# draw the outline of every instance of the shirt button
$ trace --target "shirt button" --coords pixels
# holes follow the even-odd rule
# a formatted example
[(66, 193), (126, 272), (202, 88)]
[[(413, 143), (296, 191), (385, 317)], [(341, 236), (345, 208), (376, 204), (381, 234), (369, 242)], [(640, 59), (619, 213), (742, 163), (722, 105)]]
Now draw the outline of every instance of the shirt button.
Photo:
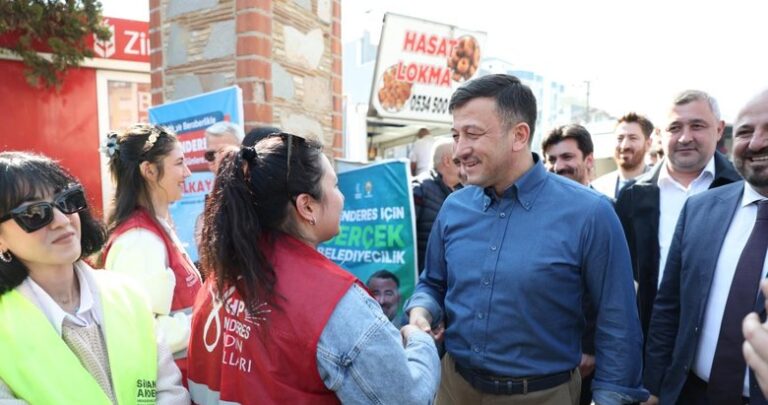
[(475, 345), (475, 347), (474, 345), (472, 349), (475, 353), (479, 353), (480, 352), (480, 348), (479, 347)]
[(477, 316), (477, 318), (482, 320), (483, 318), (484, 320), (484, 314), (482, 313), (478, 313)]
[(496, 251), (497, 249), (497, 248), (495, 245), (490, 247), (491, 251)]
[(482, 280), (482, 284), (486, 286), (488, 286), (490, 283), (489, 279), (485, 278)]
[(505, 217), (505, 213), (503, 212), (502, 211), (499, 215), (500, 218), (504, 218)]

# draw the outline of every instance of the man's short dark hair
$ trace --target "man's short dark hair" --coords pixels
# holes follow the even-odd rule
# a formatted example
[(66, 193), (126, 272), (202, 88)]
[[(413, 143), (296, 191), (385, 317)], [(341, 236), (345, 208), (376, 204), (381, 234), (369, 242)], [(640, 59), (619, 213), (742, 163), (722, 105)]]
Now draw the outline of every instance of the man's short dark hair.
[(370, 284), (371, 280), (376, 278), (383, 279), (389, 279), (393, 280), (398, 288), (400, 287), (400, 283), (398, 278), (396, 275), (389, 271), (385, 270), (379, 270), (371, 275), (366, 283), (366, 285)]
[(529, 146), (533, 138), (537, 114), (536, 98), (530, 88), (514, 76), (505, 74), (492, 74), (469, 81), (454, 92), (449, 103), (449, 111), (453, 112), (456, 108), (460, 108), (475, 98), (493, 98), (496, 102), (498, 114), (506, 131), (521, 121), (527, 123), (530, 128)]
[(641, 130), (646, 139), (650, 137), (654, 129), (653, 123), (646, 117), (642, 115), (638, 114), (634, 112), (630, 112), (619, 118), (617, 122), (617, 126), (622, 123), (637, 123), (641, 128)]
[(559, 143), (567, 139), (572, 139), (576, 141), (578, 148), (582, 153), (584, 158), (593, 153), (594, 147), (590, 134), (586, 128), (578, 124), (568, 124), (559, 126), (551, 130), (546, 136), (542, 142), (542, 152), (546, 155), (546, 150), (550, 147)]

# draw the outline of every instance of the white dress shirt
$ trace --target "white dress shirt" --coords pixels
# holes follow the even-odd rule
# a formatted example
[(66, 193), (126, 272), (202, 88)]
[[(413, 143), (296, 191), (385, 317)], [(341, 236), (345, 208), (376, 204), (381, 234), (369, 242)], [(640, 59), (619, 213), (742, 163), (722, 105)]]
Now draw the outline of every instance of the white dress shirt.
[(660, 169), (658, 181), (660, 196), (659, 206), (660, 212), (658, 236), (660, 255), (657, 288), (661, 284), (669, 250), (679, 215), (687, 198), (707, 190), (714, 179), (715, 164), (713, 156), (698, 177), (686, 188), (669, 175), (667, 163), (661, 163), (665, 166)]
[(95, 323), (100, 325), (102, 317), (98, 310), (94, 308), (95, 282), (90, 274), (84, 270), (84, 263), (78, 261), (74, 267), (76, 276), (80, 286), (80, 304), (73, 315), (63, 310), (43, 288), (28, 276), (17, 288), (20, 293), (34, 303), (43, 313), (56, 330), (61, 337), (64, 322), (67, 322), (73, 325), (84, 327)]
[[(757, 201), (766, 199), (745, 182), (743, 198), (732, 219), (721, 248), (707, 301), (693, 369), (694, 373), (705, 381), (709, 381), (710, 374), (726, 304), (739, 259), (755, 224), (757, 213)], [(745, 376), (743, 395), (749, 397), (749, 381), (747, 372)], [(763, 264), (762, 277), (765, 278), (768, 271), (768, 256)], [(759, 286), (755, 286), (756, 294)]]

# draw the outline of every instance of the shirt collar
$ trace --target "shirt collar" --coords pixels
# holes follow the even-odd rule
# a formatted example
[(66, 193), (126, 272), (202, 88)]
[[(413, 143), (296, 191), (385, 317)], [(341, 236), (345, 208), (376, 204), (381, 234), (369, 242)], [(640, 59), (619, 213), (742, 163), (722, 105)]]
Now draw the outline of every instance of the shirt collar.
[(529, 210), (532, 206), (543, 182), (546, 180), (548, 174), (536, 153), (532, 153), (534, 165), (504, 191), (501, 197), (498, 198), (493, 187), (484, 188), (483, 211), (487, 210), (494, 201), (508, 199), (516, 199), (524, 209)]
[[(698, 181), (703, 178), (708, 176), (709, 178), (714, 179), (715, 173), (715, 160), (714, 155), (710, 159), (707, 164), (699, 175), (691, 184)], [(667, 183), (673, 183), (678, 184), (678, 182), (669, 174), (667, 162), (665, 157), (665, 161), (660, 163), (664, 165), (660, 169), (658, 179), (658, 184)]]
[(745, 207), (753, 203), (766, 199), (766, 197), (757, 192), (749, 183), (745, 181), (744, 184), (744, 189), (741, 206)]
[[(73, 315), (68, 313), (61, 308), (42, 287), (28, 276), (20, 286), (22, 294), (34, 299), (46, 317), (56, 330), (59, 335), (61, 335), (64, 321), (68, 318), (72, 321), (74, 320)], [(80, 305), (76, 312), (76, 317), (83, 318), (90, 314), (94, 319), (98, 319), (91, 312), (94, 307), (94, 301), (93, 280), (86, 273), (85, 269), (86, 265), (81, 262), (77, 262), (74, 267), (75, 274), (78, 280), (80, 287)]]

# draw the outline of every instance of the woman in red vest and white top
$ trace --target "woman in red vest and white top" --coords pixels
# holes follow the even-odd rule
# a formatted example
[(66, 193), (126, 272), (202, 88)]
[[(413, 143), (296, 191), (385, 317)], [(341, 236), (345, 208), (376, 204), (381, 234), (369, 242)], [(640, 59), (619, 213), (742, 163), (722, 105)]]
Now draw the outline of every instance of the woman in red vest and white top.
[(109, 238), (104, 250), (105, 269), (130, 275), (142, 285), (148, 293), (159, 330), (172, 351), (182, 374), (186, 376), (186, 351), (188, 346), (192, 307), (196, 293), (202, 285), (199, 273), (189, 258), (174, 231), (169, 211), (169, 204), (182, 198), (184, 181), (191, 174), (185, 163), (182, 147), (175, 134), (161, 127), (147, 124), (136, 124), (121, 132), (110, 133), (104, 150), (109, 157), (109, 168), (116, 187), (115, 195), (108, 221)]
[(410, 324), (398, 332), (358, 279), (329, 260), (315, 249), (318, 244), (338, 234), (343, 201), (332, 166), (317, 142), (282, 133), (271, 135), (253, 147), (231, 152), (224, 158), (206, 211), (201, 249), (201, 264), (208, 277), (195, 303), (189, 351), (189, 388), (194, 403), (207, 405), (221, 402), (247, 404), (333, 404), (340, 403), (426, 404), (432, 401), (439, 382), (439, 361), (432, 337)]

